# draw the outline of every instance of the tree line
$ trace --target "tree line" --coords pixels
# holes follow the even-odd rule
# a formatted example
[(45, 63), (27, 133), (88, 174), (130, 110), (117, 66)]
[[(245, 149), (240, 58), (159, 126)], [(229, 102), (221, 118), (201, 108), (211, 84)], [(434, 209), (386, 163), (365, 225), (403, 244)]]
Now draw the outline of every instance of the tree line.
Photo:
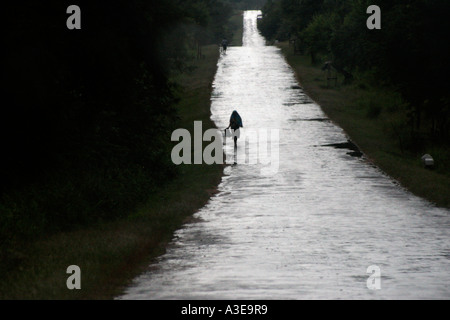
[(71, 230), (75, 227), (126, 216), (137, 203), (144, 200), (168, 180), (176, 176), (177, 170), (170, 158), (171, 142), (170, 137), (179, 120), (175, 107), (180, 85), (172, 80), (174, 76), (188, 70), (198, 45), (217, 43), (229, 34), (226, 25), (233, 12), (232, 3), (220, 0), (178, 0), (148, 1), (144, 0), (76, 1), (81, 10), (81, 30), (70, 30), (66, 27), (67, 9), (73, 2), (62, 0), (39, 1), (24, 0), (6, 4), (2, 8), (4, 22), (7, 27), (3, 30), (2, 45), (4, 56), (2, 63), (3, 96), (1, 119), (2, 154), (0, 164), (0, 247), (12, 241), (45, 233)]
[[(410, 142), (404, 145), (411, 152), (422, 152), (429, 144), (448, 145), (450, 138), (450, 76), (450, 47), (448, 42), (450, 26), (450, 2), (443, 0), (379, 0), (374, 2), (366, 0), (268, 0), (263, 9), (263, 18), (259, 23), (260, 30), (267, 39), (283, 41), (296, 39), (297, 50), (311, 56), (312, 64), (318, 64), (328, 60), (333, 62), (333, 66), (346, 77), (344, 83), (351, 83), (355, 75), (371, 79), (373, 84), (391, 88), (400, 93), (405, 102), (404, 111), (406, 119), (403, 125), (408, 137), (404, 139)], [(366, 12), (367, 8), (374, 4), (381, 8), (381, 30), (369, 30), (366, 25), (369, 16)]]

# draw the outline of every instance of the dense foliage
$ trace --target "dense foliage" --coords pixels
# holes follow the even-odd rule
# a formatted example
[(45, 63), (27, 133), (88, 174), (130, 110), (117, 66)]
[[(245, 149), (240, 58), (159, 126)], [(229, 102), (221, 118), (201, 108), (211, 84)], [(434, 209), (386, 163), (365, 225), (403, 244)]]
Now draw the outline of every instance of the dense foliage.
[(176, 101), (177, 84), (169, 80), (186, 69), (200, 44), (219, 43), (226, 34), (226, 24), (232, 13), (232, 6), (220, 0), (181, 0), (147, 1), (143, 0), (79, 1), (75, 2), (81, 9), (81, 30), (70, 30), (66, 27), (67, 9), (73, 2), (61, 0), (32, 1), (24, 0), (2, 6), (4, 24), (2, 72), (3, 96), (1, 121), (2, 151), (0, 174), (0, 246), (18, 238), (63, 230), (70, 230), (80, 225), (126, 216), (134, 206), (176, 174), (176, 169), (170, 159), (170, 136), (176, 125), (178, 117), (173, 106)]
[[(356, 74), (369, 78), (378, 86), (388, 86), (400, 93), (405, 101), (404, 112), (407, 119), (394, 130), (402, 136), (403, 146), (411, 151), (418, 152), (425, 150), (425, 146), (430, 144), (447, 145), (450, 140), (450, 61), (449, 31), (450, 27), (450, 2), (446, 0), (380, 0), (376, 1), (360, 0), (268, 0), (263, 9), (263, 18), (259, 24), (261, 32), (269, 39), (282, 41), (295, 39), (299, 51), (310, 55), (313, 63), (321, 63), (331, 60), (335, 68), (344, 74), (348, 84)], [(365, 24), (369, 16), (366, 12), (367, 8), (374, 3), (381, 8), (381, 30), (369, 30)]]
[(227, 4), (228, 3), (234, 8), (238, 10), (258, 10), (262, 9), (263, 5), (265, 4), (266, 0), (226, 0)]

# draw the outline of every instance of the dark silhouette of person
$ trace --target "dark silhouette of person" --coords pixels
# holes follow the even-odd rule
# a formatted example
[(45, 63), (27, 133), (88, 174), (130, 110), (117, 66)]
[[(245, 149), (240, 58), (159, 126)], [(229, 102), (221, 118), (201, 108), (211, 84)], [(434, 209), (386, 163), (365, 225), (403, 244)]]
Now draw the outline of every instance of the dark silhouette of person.
[(223, 39), (222, 42), (222, 48), (224, 53), (226, 53), (228, 45), (228, 43), (227, 39)]
[(237, 145), (237, 141), (240, 136), (240, 134), (239, 129), (244, 126), (243, 125), (242, 119), (238, 112), (235, 109), (232, 114), (230, 118), (230, 123), (229, 125), (226, 129), (227, 131), (230, 127), (233, 131), (233, 135), (235, 148)]

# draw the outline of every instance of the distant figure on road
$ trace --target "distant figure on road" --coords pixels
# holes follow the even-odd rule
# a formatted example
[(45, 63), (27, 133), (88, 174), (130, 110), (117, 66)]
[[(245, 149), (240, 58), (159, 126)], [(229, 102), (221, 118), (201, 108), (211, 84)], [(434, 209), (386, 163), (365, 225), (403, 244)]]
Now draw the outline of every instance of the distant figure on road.
[(224, 53), (226, 53), (228, 45), (228, 43), (227, 39), (224, 38), (222, 41), (222, 49)]
[(239, 129), (244, 126), (243, 125), (242, 119), (238, 112), (235, 109), (232, 114), (230, 118), (230, 123), (227, 129), (226, 129), (227, 131), (230, 127), (233, 131), (233, 135), (235, 148), (236, 146), (237, 148), (237, 140), (240, 136), (240, 132)]

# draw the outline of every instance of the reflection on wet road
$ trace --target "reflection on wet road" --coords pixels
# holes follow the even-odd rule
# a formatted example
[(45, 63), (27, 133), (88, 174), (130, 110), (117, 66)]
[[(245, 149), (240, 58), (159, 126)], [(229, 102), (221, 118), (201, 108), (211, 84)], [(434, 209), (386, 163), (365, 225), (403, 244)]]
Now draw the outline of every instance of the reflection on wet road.
[[(264, 165), (240, 162), (235, 166), (227, 166), (218, 194), (195, 215), (197, 222), (186, 225), (177, 232), (168, 250), (148, 272), (137, 278), (120, 299), (420, 299), (450, 299), (450, 221), (449, 210), (440, 209), (407, 192), (379, 170), (366, 162), (351, 145), (346, 149), (347, 138), (340, 128), (327, 119), (321, 108), (307, 97), (297, 83), (293, 73), (276, 47), (266, 46), (256, 27), (257, 11), (247, 11), (244, 16), (245, 27), (243, 47), (231, 47), (219, 62), (212, 99), (212, 117), (218, 128), (227, 128), (230, 113), (237, 109), (244, 121), (243, 137), (245, 132), (267, 130), (269, 137), (272, 130), (279, 130), (279, 167), (273, 175), (262, 174)], [(366, 270), (371, 266), (378, 266), (381, 271), (381, 290), (369, 290), (367, 284), (370, 275)], [(242, 137), (238, 143), (238, 155), (255, 149), (251, 139), (247, 144)], [(233, 153), (232, 141), (227, 141), (226, 152)]]

